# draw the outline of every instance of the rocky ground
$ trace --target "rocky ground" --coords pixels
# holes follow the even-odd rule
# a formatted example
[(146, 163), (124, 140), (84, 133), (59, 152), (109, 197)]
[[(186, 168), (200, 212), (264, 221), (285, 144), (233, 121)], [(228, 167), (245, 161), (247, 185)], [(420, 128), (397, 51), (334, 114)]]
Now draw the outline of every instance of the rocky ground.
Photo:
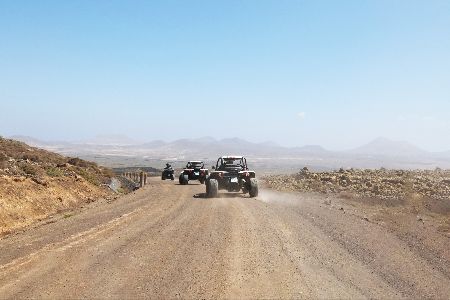
[[(431, 232), (450, 238), (450, 170), (420, 171), (390, 170), (383, 169), (375, 170), (356, 170), (352, 169), (346, 170), (342, 169), (332, 172), (310, 172), (306, 167), (298, 173), (293, 175), (270, 175), (264, 177), (265, 184), (270, 188), (278, 191), (295, 192), (310, 194), (315, 194), (323, 198), (322, 205), (333, 207), (344, 212), (352, 211), (364, 220), (378, 224), (394, 232), (398, 232), (400, 237), (414, 244), (417, 244), (417, 224), (425, 224)], [(427, 247), (434, 245), (434, 241), (427, 241)], [(427, 239), (426, 235), (419, 239), (423, 242)]]
[(352, 169), (346, 170), (342, 169), (332, 172), (310, 172), (306, 167), (298, 173), (293, 175), (281, 175), (267, 176), (264, 178), (269, 187), (278, 190), (286, 190), (308, 192), (317, 192), (327, 194), (341, 194), (349, 197), (362, 198), (376, 198), (395, 201), (404, 199), (410, 197), (417, 197), (434, 199), (439, 200), (450, 200), (450, 170), (420, 171), (390, 170), (383, 169), (375, 170), (356, 170)]
[[(347, 200), (331, 195), (274, 191), (261, 188), (259, 197), (252, 199), (241, 193), (228, 193), (221, 191), (220, 198), (203, 198), (205, 186), (194, 183), (182, 186), (153, 176), (148, 186), (110, 202), (102, 200), (87, 204), (82, 210), (73, 211), (71, 216), (53, 216), (46, 225), (33, 227), (26, 231), (0, 239), (0, 298), (9, 299), (31, 298), (36, 299), (84, 298), (105, 299), (369, 299), (447, 299), (450, 292), (450, 239), (439, 229), (436, 220), (423, 215), (421, 220), (395, 217), (395, 221), (403, 225), (388, 226), (377, 217), (386, 215), (381, 211), (370, 211), (363, 206), (345, 204)], [(387, 211), (398, 212), (397, 207), (389, 207)]]
[(44, 218), (58, 211), (63, 211), (100, 198), (112, 196), (112, 192), (107, 186), (111, 181), (112, 171), (106, 168), (100, 167), (93, 163), (76, 158), (70, 158), (32, 147), (14, 140), (0, 138), (0, 236)]

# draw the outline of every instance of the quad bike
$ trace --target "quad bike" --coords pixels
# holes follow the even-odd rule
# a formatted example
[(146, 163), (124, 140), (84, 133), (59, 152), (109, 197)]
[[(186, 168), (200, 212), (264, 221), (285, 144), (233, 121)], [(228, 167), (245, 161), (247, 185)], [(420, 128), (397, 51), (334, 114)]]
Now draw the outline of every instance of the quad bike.
[(161, 179), (164, 180), (168, 179), (173, 180), (174, 180), (174, 169), (172, 167), (168, 167), (168, 169), (166, 166), (162, 172)]

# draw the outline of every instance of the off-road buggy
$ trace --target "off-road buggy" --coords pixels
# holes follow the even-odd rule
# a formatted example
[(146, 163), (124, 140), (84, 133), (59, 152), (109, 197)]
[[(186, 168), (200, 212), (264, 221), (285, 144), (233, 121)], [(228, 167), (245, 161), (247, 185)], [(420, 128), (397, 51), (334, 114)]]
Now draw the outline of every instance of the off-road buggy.
[(179, 182), (181, 185), (185, 185), (189, 183), (190, 180), (199, 180), (201, 184), (205, 183), (206, 180), (209, 174), (209, 173), (208, 169), (204, 168), (204, 163), (201, 161), (189, 161), (186, 166), (186, 167), (181, 173), (179, 177)]
[(218, 190), (226, 190), (229, 192), (237, 192), (241, 191), (244, 193), (249, 193), (250, 197), (254, 197), (258, 196), (258, 184), (255, 172), (248, 169), (247, 162), (245, 158), (241, 156), (224, 156), (219, 158), (208, 179), (206, 182), (206, 196), (210, 198), (218, 197)]

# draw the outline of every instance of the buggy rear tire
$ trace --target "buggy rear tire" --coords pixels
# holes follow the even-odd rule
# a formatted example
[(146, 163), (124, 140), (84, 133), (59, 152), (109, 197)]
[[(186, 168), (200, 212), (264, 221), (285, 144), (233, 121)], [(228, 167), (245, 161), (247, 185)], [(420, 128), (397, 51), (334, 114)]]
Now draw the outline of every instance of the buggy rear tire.
[(256, 178), (251, 178), (250, 181), (250, 188), (249, 193), (250, 197), (257, 197), (259, 192), (258, 184), (258, 180), (257, 182)]
[(207, 196), (209, 198), (214, 198), (218, 196), (218, 181), (215, 179), (210, 179), (206, 182), (206, 186)]
[(188, 177), (188, 175), (184, 175), (183, 172), (181, 175), (180, 173), (179, 181), (180, 185), (187, 185), (189, 180)]

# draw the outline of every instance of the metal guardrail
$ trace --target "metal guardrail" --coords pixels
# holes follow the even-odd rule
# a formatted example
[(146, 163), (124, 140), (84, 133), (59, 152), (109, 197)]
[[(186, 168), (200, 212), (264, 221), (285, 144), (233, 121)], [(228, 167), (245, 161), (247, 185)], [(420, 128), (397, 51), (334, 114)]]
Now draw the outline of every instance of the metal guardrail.
[(121, 174), (125, 177), (138, 184), (139, 184), (140, 187), (144, 187), (147, 183), (147, 180), (148, 176), (147, 172), (128, 172)]

